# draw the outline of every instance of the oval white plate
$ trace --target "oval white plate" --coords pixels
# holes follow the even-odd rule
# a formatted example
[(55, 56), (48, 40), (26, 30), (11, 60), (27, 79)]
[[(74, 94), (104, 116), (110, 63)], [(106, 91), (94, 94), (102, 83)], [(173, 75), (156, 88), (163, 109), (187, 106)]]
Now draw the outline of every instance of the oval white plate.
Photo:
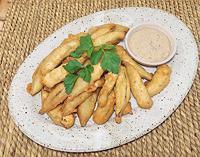
[[(115, 147), (124, 144), (142, 136), (156, 127), (160, 124), (177, 108), (188, 92), (191, 86), (196, 73), (198, 61), (197, 48), (195, 41), (191, 32), (182, 22), (175, 17), (163, 11), (147, 8), (124, 8), (120, 9), (114, 9), (95, 13), (91, 15), (83, 17), (68, 24), (61, 28), (51, 35), (35, 48), (33, 52), (26, 59), (17, 72), (11, 84), (9, 95), (9, 107), (10, 113), (16, 124), (21, 130), (25, 134), (34, 141), (46, 147), (62, 151), (75, 152), (85, 152), (103, 150)], [(61, 41), (70, 33), (77, 33), (86, 30), (92, 26), (110, 22), (117, 23), (129, 26), (137, 25), (143, 23), (149, 22), (161, 25), (171, 31), (177, 43), (177, 52), (174, 58), (169, 63), (173, 70), (172, 74), (171, 81), (167, 88), (157, 96), (153, 97), (154, 103), (153, 107), (149, 110), (143, 110), (137, 107), (134, 99), (132, 97), (131, 101), (134, 111), (133, 115), (128, 115), (123, 118), (123, 122), (120, 124), (116, 124), (112, 118), (104, 125), (99, 126), (94, 124), (91, 119), (86, 127), (80, 127), (78, 120), (76, 118), (76, 124), (72, 128), (67, 130), (61, 127), (54, 125), (46, 115), (39, 115), (38, 112), (40, 108), (40, 94), (33, 97), (28, 94), (25, 89), (27, 83), (31, 81), (31, 77), (35, 69), (41, 60), (53, 49), (58, 46)], [(148, 68), (151, 72), (155, 69)]]

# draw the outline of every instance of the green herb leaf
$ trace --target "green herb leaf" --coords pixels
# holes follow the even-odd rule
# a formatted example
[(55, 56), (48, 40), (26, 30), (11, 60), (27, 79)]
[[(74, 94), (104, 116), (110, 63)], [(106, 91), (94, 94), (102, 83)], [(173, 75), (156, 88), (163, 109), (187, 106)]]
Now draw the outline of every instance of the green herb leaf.
[(102, 66), (103, 70), (106, 70), (115, 74), (118, 74), (119, 70), (120, 59), (118, 55), (117, 54), (110, 51), (106, 51), (104, 54), (104, 56), (101, 63), (101, 68)]
[(98, 64), (98, 63), (102, 57), (103, 53), (102, 49), (100, 49), (97, 51), (92, 53), (90, 60), (90, 62), (94, 65)]
[(77, 47), (77, 49), (69, 55), (73, 57), (76, 58), (80, 58), (84, 51), (80, 48), (82, 47)]
[(91, 48), (89, 48), (86, 52), (87, 56), (90, 57), (91, 57), (91, 55), (94, 49), (92, 46)]
[(78, 75), (73, 74), (69, 74), (65, 77), (64, 82), (65, 90), (67, 94), (70, 94), (71, 93), (75, 83), (78, 78)]
[(92, 65), (90, 64), (89, 63), (86, 67), (86, 68), (91, 74), (94, 70), (94, 69)]
[(67, 64), (63, 66), (65, 70), (69, 72), (70, 73), (74, 73), (81, 69), (83, 66), (81, 63), (76, 60), (72, 60), (67, 63)]
[(88, 57), (90, 57), (94, 48), (93, 45), (91, 37), (91, 35), (86, 35), (88, 36), (81, 36), (80, 39), (80, 44), (75, 51), (70, 54), (72, 57), (76, 58), (80, 58), (84, 51), (85, 52), (86, 52)]
[(86, 35), (88, 36), (84, 36), (80, 37), (80, 46), (83, 51), (87, 51), (88, 50), (92, 47), (93, 47), (92, 38), (91, 40), (91, 35)]
[(79, 75), (84, 81), (89, 82), (91, 81), (91, 74), (94, 70), (93, 66), (89, 64), (85, 67), (85, 68), (79, 71)]
[(91, 76), (88, 70), (84, 69), (82, 69), (79, 73), (79, 77), (81, 77), (84, 81), (89, 82), (90, 82), (91, 78)]

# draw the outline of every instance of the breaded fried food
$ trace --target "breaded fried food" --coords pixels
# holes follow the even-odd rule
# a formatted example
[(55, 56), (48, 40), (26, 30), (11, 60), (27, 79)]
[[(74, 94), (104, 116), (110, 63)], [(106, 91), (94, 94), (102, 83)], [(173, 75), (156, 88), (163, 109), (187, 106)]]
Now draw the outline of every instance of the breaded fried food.
[(72, 99), (78, 95), (83, 92), (92, 84), (94, 84), (94, 82), (100, 78), (103, 73), (103, 71), (100, 65), (101, 64), (98, 64), (94, 66), (94, 71), (91, 75), (91, 82), (89, 83), (85, 81), (81, 78), (77, 79), (77, 80), (72, 91), (72, 93), (70, 93), (70, 95), (67, 94), (65, 90), (64, 83), (62, 82), (57, 85), (56, 86), (50, 93), (45, 102), (45, 108), (42, 108), (39, 113), (42, 114), (51, 110), (61, 103), (62, 103), (69, 95), (71, 100)]
[[(76, 113), (78, 116), (81, 127), (86, 126), (91, 116), (95, 124), (101, 125), (106, 123), (111, 117), (114, 111), (115, 112), (114, 119), (116, 123), (121, 123), (124, 115), (131, 114), (133, 113), (133, 109), (131, 105), (131, 92), (139, 107), (143, 109), (150, 109), (153, 104), (152, 97), (162, 91), (170, 83), (171, 69), (167, 64), (158, 66), (154, 74), (154, 75), (145, 70), (141, 65), (131, 58), (123, 47), (117, 44), (124, 39), (129, 28), (119, 24), (109, 23), (90, 28), (87, 33), (82, 32), (77, 34), (69, 34), (67, 39), (66, 39), (44, 59), (41, 62), (32, 76), (32, 82), (27, 85), (27, 91), (32, 95), (34, 95), (40, 91), (42, 104), (39, 113), (42, 114), (47, 113), (48, 115), (55, 124), (66, 128), (70, 128), (75, 124)], [(120, 59), (113, 54), (115, 50)], [(78, 62), (74, 61), (69, 64), (67, 63), (72, 60), (77, 60)], [(87, 35), (87, 38), (79, 38)], [(70, 55), (72, 51), (76, 51), (71, 55)]]
[(128, 27), (122, 25), (116, 24), (115, 23), (115, 27), (113, 31), (119, 32), (123, 32), (127, 33), (129, 29)]
[(105, 75), (105, 82), (101, 90), (100, 91), (98, 98), (98, 103), (100, 107), (102, 107), (106, 105), (108, 97), (108, 94), (109, 96), (114, 87), (118, 76), (117, 74), (112, 74), (114, 73), (110, 72), (109, 73)]
[(72, 114), (69, 115), (64, 117), (63, 118), (61, 110), (62, 106), (62, 105), (60, 105), (58, 106), (52, 110), (48, 112), (48, 115), (55, 124), (58, 125), (62, 126), (68, 129), (69, 128), (70, 128), (74, 125), (75, 119), (74, 115)]
[[(44, 87), (41, 91), (41, 98), (42, 106), (43, 106), (46, 99), (48, 97), (49, 93), (48, 91), (44, 90)], [(43, 108), (45, 107), (41, 107)]]
[(146, 84), (146, 87), (148, 92), (150, 96), (154, 96), (161, 92), (169, 83), (170, 81), (171, 72), (171, 68), (166, 64), (159, 66), (158, 67), (154, 75), (153, 76), (152, 80)]
[(62, 113), (63, 111), (63, 116), (71, 114), (76, 108), (88, 98), (96, 91), (96, 89), (102, 86), (104, 82), (102, 81), (103, 79), (101, 80), (97, 80), (95, 86), (96, 84), (96, 87), (92, 89), (95, 91), (86, 91), (77, 96), (72, 99), (69, 99), (65, 100), (64, 105), (63, 103)]
[(118, 78), (116, 84), (115, 88), (116, 102), (116, 106), (115, 110), (116, 116), (115, 121), (118, 123), (122, 122), (121, 121), (121, 119), (125, 109), (126, 109), (128, 102), (129, 104), (130, 96), (130, 85), (128, 77), (126, 71), (125, 67), (121, 66), (120, 69)]
[(41, 63), (37, 68), (33, 74), (32, 78), (32, 82), (28, 84), (26, 89), (28, 93), (32, 95), (32, 96), (36, 94), (43, 88), (42, 79), (42, 74), (40, 68)]
[(130, 82), (127, 72), (126, 68), (125, 67), (124, 71), (126, 79), (126, 103), (128, 104), (130, 100), (131, 96)]
[(92, 35), (93, 34), (98, 30), (100, 29), (107, 28), (113, 27), (112, 28), (112, 30), (114, 26), (115, 28), (115, 24), (111, 23), (107, 23), (109, 24), (104, 24), (96, 26), (93, 26), (88, 29), (88, 34)]
[(78, 46), (79, 46), (80, 42), (80, 38), (81, 36), (85, 36), (88, 34), (86, 33), (82, 32), (72, 37), (66, 39), (56, 48), (42, 61), (41, 65), (41, 69), (42, 75), (45, 75), (50, 71), (56, 67), (61, 63), (63, 59), (70, 55), (71, 52), (75, 51)]
[[(44, 83), (47, 87), (51, 88), (52, 87), (56, 84), (62, 81), (64, 76), (66, 73), (60, 65), (58, 68), (56, 68), (64, 59), (65, 58), (70, 55), (70, 53), (76, 50), (80, 43), (80, 37), (88, 35), (88, 33), (81, 32), (76, 35), (71, 35), (66, 39), (56, 48), (45, 58), (43, 60), (33, 75), (32, 82), (33, 83), (28, 84), (27, 87), (27, 91), (32, 95), (34, 95), (39, 92), (42, 88)], [(95, 27), (95, 29), (92, 29), (88, 32), (92, 34), (93, 42), (94, 46), (99, 46), (105, 44), (116, 44), (123, 40), (128, 29), (129, 28), (120, 25), (114, 24), (106, 24), (104, 25)]]
[(61, 103), (66, 99), (68, 95), (65, 91), (65, 88), (63, 83), (61, 83), (57, 85), (48, 95), (48, 96), (44, 102), (40, 111), (39, 112), (40, 114), (44, 114), (44, 113), (48, 112), (53, 109)]
[(115, 91), (116, 101), (116, 107), (115, 111), (117, 116), (121, 116), (123, 111), (126, 106), (127, 102), (126, 104), (126, 89), (127, 83), (125, 73), (125, 67), (121, 66), (120, 69), (118, 78), (116, 82), (115, 90), (113, 91)]
[(94, 33), (99, 27), (100, 26), (93, 26), (88, 29), (88, 34), (90, 34), (90, 35)]
[(59, 65), (62, 61), (65, 58), (70, 55), (70, 53), (74, 51), (78, 46), (80, 42), (79, 40), (81, 36), (84, 36), (88, 34), (86, 33), (82, 32), (72, 37), (66, 39), (56, 48), (46, 57), (43, 59), (35, 71), (32, 77), (32, 82), (27, 85), (27, 92), (32, 95), (34, 95), (38, 93), (43, 87), (43, 85), (42, 81), (44, 76), (49, 72)]
[(101, 125), (107, 122), (112, 115), (114, 111), (115, 99), (115, 94), (113, 90), (108, 97), (108, 100), (105, 106), (103, 107), (99, 107), (99, 105), (93, 114), (93, 121), (97, 124)]
[[(43, 79), (43, 84), (49, 88), (51, 88), (55, 86), (57, 84), (63, 81), (65, 77), (68, 73), (64, 68), (63, 66), (66, 65), (67, 62), (66, 62), (62, 64), (56, 68), (46, 74)], [(77, 59), (80, 63), (84, 63), (87, 58), (88, 57), (84, 54), (85, 55), (81, 55), (83, 56)], [(68, 58), (68, 61), (73, 60), (73, 59), (71, 56), (69, 60)]]
[(85, 126), (92, 115), (96, 105), (97, 98), (99, 91), (98, 89), (97, 91), (92, 94), (91, 96), (78, 106), (77, 114), (81, 125), (82, 127)]
[[(90, 84), (81, 79), (83, 81), (79, 81), (76, 90), (77, 92), (72, 93), (75, 95), (68, 95), (65, 90), (64, 84), (63, 82), (58, 84), (49, 94), (45, 102), (43, 108), (38, 112), (41, 114), (43, 114), (51, 110), (61, 103), (68, 97), (70, 96), (70, 99), (67, 100), (71, 100), (75, 97), (89, 88), (90, 88), (90, 92), (91, 92), (95, 91), (98, 87), (102, 86), (104, 82), (104, 79), (101, 79), (96, 81), (94, 80), (98, 79), (97, 74), (93, 74), (92, 80)], [(77, 89), (80, 88), (80, 90)], [(97, 70), (96, 72), (98, 73)], [(101, 77), (100, 75), (99, 78)], [(85, 88), (82, 88), (83, 87)]]
[(105, 24), (98, 26), (91, 27), (88, 31), (88, 33), (92, 35), (92, 39), (94, 39), (103, 35), (110, 32), (123, 32), (127, 33), (129, 29), (128, 27), (117, 24), (111, 23), (107, 24)]
[(125, 63), (125, 64), (127, 71), (128, 76), (130, 81), (131, 89), (133, 95), (137, 102), (138, 106), (144, 109), (148, 109), (152, 107), (153, 103), (153, 102), (140, 76), (136, 69), (130, 64), (129, 63)]
[(95, 91), (98, 87), (102, 87), (104, 85), (105, 81), (104, 77), (102, 77), (102, 78), (93, 83), (89, 85), (89, 87), (85, 89), (85, 91), (90, 92), (91, 92)]
[(116, 51), (117, 53), (120, 57), (123, 63), (127, 62), (128, 63), (132, 65), (137, 71), (141, 77), (145, 79), (150, 80), (152, 79), (152, 74), (148, 72), (140, 65), (136, 62), (130, 57), (122, 46), (116, 45), (116, 49), (118, 51)]
[(84, 92), (82, 93), (76, 97), (72, 100), (68, 101), (70, 100), (65, 100), (63, 105), (62, 112), (63, 116), (69, 115), (70, 114), (82, 103), (94, 93), (91, 92)]
[(99, 37), (93, 40), (93, 44), (96, 46), (99, 46), (105, 44), (117, 44), (122, 40), (125, 38), (125, 34), (127, 33), (123, 32), (108, 32), (110, 33), (106, 33), (106, 34)]
[(72, 114), (62, 117), (61, 123), (63, 126), (64, 127), (67, 129), (71, 128), (74, 124), (75, 122), (75, 118), (74, 114)]
[(60, 105), (58, 106), (52, 110), (47, 113), (48, 115), (55, 124), (58, 125), (62, 126), (61, 122), (62, 118), (62, 114), (61, 109), (62, 105)]
[[(130, 101), (128, 104), (127, 102), (125, 109), (123, 111), (122, 115), (132, 114), (132, 109)], [(120, 123), (122, 122), (122, 116), (116, 116), (115, 118), (115, 122), (119, 124)]]
[(123, 115), (132, 114), (133, 112), (132, 111), (132, 107), (130, 102), (128, 102), (123, 112)]
[(100, 26), (99, 27), (98, 25), (96, 29), (92, 31), (91, 36), (92, 39), (95, 39), (105, 34), (110, 32), (114, 29), (115, 25), (116, 24), (105, 24)]
[(98, 64), (93, 66), (94, 70), (91, 75), (91, 79), (90, 83), (89, 83), (85, 81), (81, 78), (78, 78), (75, 84), (71, 93), (70, 94), (69, 99), (72, 99), (78, 95), (83, 92), (92, 84), (97, 80), (99, 80), (103, 73), (104, 72), (100, 64), (100, 63)]

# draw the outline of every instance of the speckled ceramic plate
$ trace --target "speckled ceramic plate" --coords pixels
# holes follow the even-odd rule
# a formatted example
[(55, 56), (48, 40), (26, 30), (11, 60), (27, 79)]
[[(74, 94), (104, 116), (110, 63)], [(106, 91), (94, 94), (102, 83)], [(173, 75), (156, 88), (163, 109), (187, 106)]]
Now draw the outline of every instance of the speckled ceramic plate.
[[(120, 9), (116, 9), (99, 12), (83, 17), (68, 24), (61, 28), (51, 35), (35, 48), (33, 52), (26, 59), (17, 72), (11, 84), (9, 95), (9, 107), (10, 113), (17, 126), (21, 129), (21, 131), (34, 141), (37, 143), (49, 148), (62, 151), (75, 152), (85, 152), (103, 150), (115, 147), (137, 139), (150, 131), (159, 125), (168, 117), (169, 117), (182, 101), (191, 87), (197, 68), (198, 61), (197, 48), (195, 41), (192, 34), (185, 24), (175, 17), (163, 11), (147, 8), (124, 8)], [(177, 51), (175, 57), (169, 63), (173, 70), (170, 84), (167, 87), (163, 92), (153, 98), (154, 104), (150, 110), (143, 110), (137, 107), (135, 100), (132, 97), (131, 101), (134, 111), (133, 115), (128, 115), (123, 118), (123, 122), (120, 124), (116, 124), (112, 118), (104, 125), (99, 126), (95, 124), (90, 120), (86, 127), (80, 127), (79, 123), (77, 119), (75, 124), (72, 128), (67, 130), (53, 124), (47, 115), (42, 115), (38, 114), (40, 107), (40, 94), (33, 97), (28, 94), (25, 89), (27, 83), (31, 81), (31, 77), (35, 69), (41, 60), (53, 49), (58, 46), (61, 41), (70, 33), (77, 33), (86, 30), (92, 26), (110, 22), (118, 23), (129, 27), (143, 23), (149, 22), (161, 25), (170, 31), (173, 35), (177, 43)], [(148, 68), (148, 70), (153, 72), (154, 68)]]

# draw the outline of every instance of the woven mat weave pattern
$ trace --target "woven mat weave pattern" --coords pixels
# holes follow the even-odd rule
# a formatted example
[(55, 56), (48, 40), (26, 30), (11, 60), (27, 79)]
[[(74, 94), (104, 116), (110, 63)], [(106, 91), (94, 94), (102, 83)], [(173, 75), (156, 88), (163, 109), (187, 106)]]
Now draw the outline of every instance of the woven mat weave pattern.
[(125, 156), (143, 156), (148, 157), (159, 156), (198, 156), (200, 153), (200, 66), (198, 66), (198, 72), (194, 82), (192, 88), (180, 106), (170, 118), (169, 118), (161, 125), (148, 134), (137, 140), (117, 148), (106, 151), (91, 153), (65, 153), (51, 150), (38, 145), (28, 138), (19, 130), (11, 119), (8, 110), (7, 95), (11, 81), (17, 70), (24, 60), (34, 48), (36, 46), (49, 35), (59, 28), (67, 23), (76, 19), (82, 16), (102, 10), (113, 8), (137, 6), (140, 7), (149, 7), (161, 9), (169, 12), (173, 14), (183, 21), (192, 31), (197, 42), (198, 49), (200, 45), (200, 0), (159, 0), (161, 1), (153, 0), (65, 0), (33, 0), (29, 1), (23, 0), (12, 0), (3, 29), (3, 31), (0, 35), (0, 120), (0, 157), (24, 157), (22, 156), (31, 157), (37, 156), (39, 157), (50, 156), (52, 157), (57, 156), (61, 157), (66, 156), (70, 157), (81, 156), (94, 156), (98, 157), (105, 156), (114, 156), (118, 157)]

